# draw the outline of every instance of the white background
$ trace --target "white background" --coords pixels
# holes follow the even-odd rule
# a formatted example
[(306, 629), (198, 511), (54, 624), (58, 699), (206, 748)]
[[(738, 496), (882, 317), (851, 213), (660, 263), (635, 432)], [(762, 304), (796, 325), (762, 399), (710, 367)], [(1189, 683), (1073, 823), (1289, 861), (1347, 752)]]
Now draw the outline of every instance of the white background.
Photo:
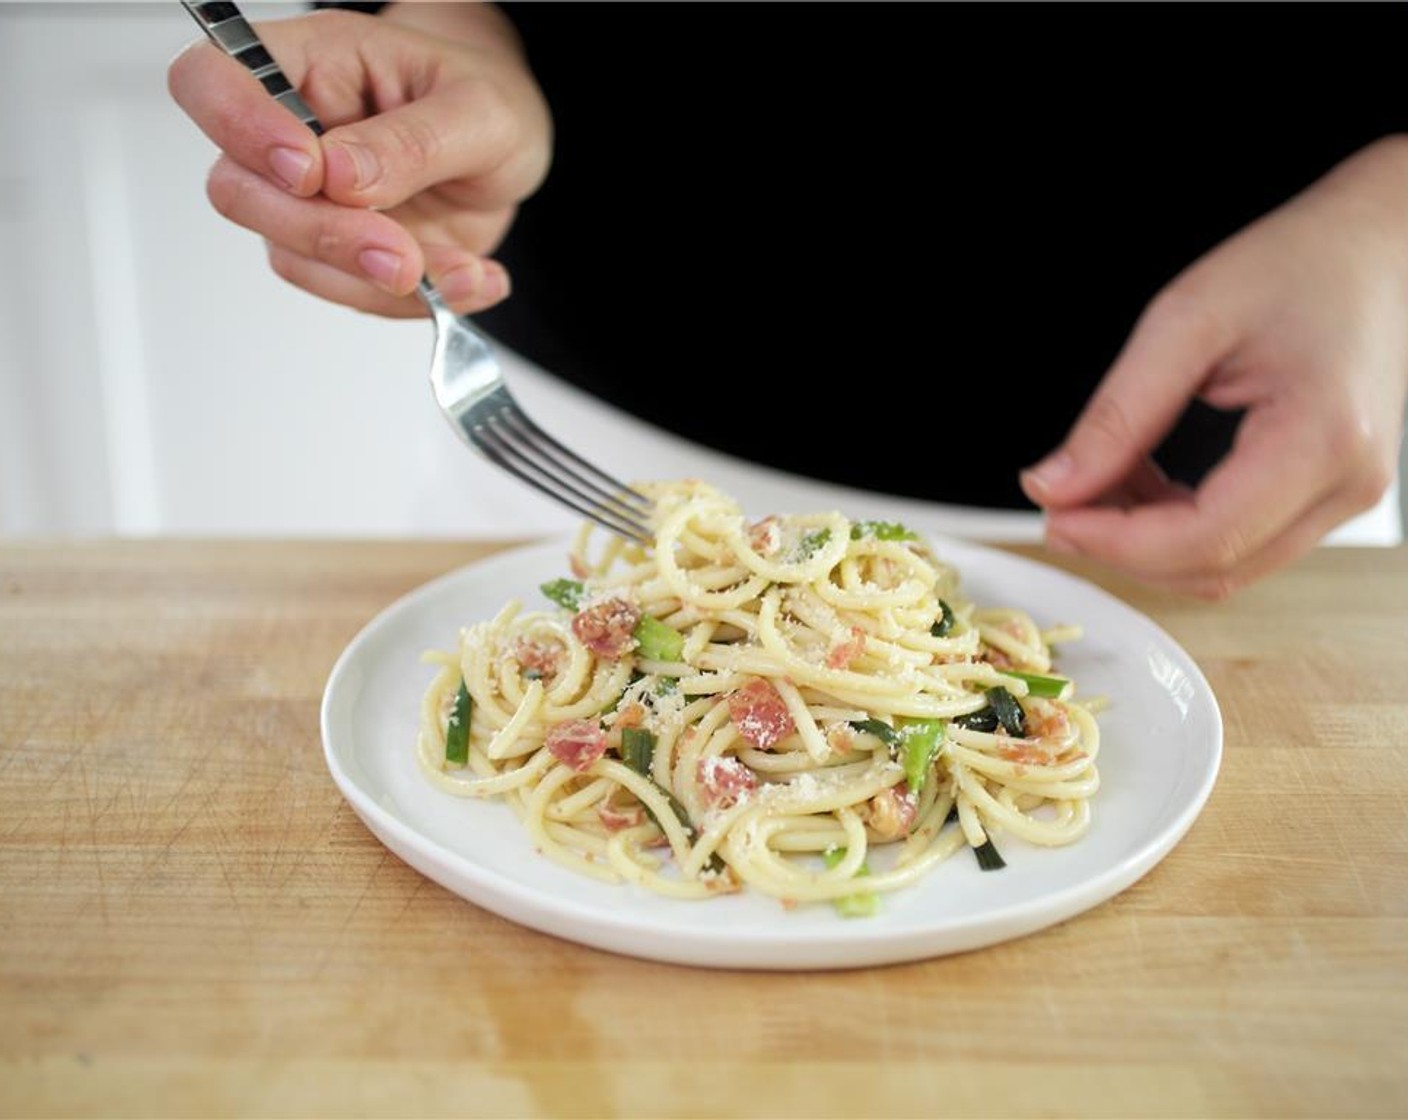
[[(8, 536), (225, 535), (381, 537), (527, 535), (571, 527), (577, 519), (474, 457), (435, 410), (425, 377), (433, 334), (427, 321), (391, 322), (337, 308), (286, 285), (267, 269), (261, 240), (216, 216), (204, 196), (204, 178), (215, 149), (168, 98), (165, 69), (175, 53), (201, 33), (176, 0), (157, 3), (0, 3), (0, 360), (0, 534)], [(748, 466), (679, 442), (559, 385), (505, 353), (511, 387), (534, 417), (570, 445), (627, 478), (707, 477), (755, 510), (856, 508), (865, 496)], [(949, 532), (987, 539), (1036, 539), (1036, 517), (889, 500), (893, 517), (924, 517)], [(1336, 534), (1335, 541), (1377, 543), (1399, 540), (1402, 516), (1396, 492), (1379, 509)], [(301, 4), (247, 4), (251, 19), (296, 14)]]

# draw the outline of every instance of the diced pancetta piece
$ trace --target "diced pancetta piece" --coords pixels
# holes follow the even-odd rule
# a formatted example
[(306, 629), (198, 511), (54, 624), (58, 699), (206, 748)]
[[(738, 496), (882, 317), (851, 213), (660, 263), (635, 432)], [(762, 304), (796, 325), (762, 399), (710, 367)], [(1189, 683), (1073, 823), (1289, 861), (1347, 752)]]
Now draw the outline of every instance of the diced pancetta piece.
[(752, 679), (731, 694), (728, 701), (731, 720), (741, 736), (755, 747), (766, 750), (795, 732), (795, 725), (791, 713), (782, 697), (771, 683), (763, 679)]
[(705, 804), (710, 807), (729, 808), (757, 787), (758, 783), (755, 773), (739, 759), (727, 756), (711, 756), (700, 760), (698, 766), (698, 781), (702, 791)]
[(860, 813), (862, 819), (878, 841), (885, 842), (896, 840), (908, 835), (916, 821), (918, 813), (918, 800), (904, 781), (895, 786), (882, 791), (870, 799)]
[(825, 733), (825, 738), (831, 750), (839, 754), (851, 753), (856, 747), (856, 731), (848, 722), (838, 721), (828, 726)]
[(782, 531), (779, 519), (774, 516), (768, 516), (750, 526), (748, 530), (748, 542), (753, 551), (761, 557), (769, 557), (774, 555), (780, 550), (782, 542)]
[(530, 671), (546, 678), (553, 678), (558, 671), (563, 650), (557, 644), (540, 641), (523, 636), (515, 640), (512, 649), (513, 657), (525, 671)]
[(551, 754), (574, 771), (580, 772), (588, 768), (605, 753), (607, 744), (605, 734), (596, 722), (585, 720), (570, 720), (554, 725), (547, 733), (545, 743)]
[(620, 807), (612, 805), (608, 799), (597, 804), (597, 814), (606, 830), (613, 833), (643, 824), (645, 819), (643, 808), (639, 804)]
[(614, 596), (598, 600), (586, 606), (575, 615), (571, 625), (574, 634), (593, 654), (607, 660), (617, 660), (635, 646), (634, 630), (641, 617), (641, 611), (636, 605), (621, 597)]
[(827, 668), (839, 670), (846, 668), (865, 651), (866, 637), (864, 630), (857, 626), (852, 626), (848, 635), (835, 642), (828, 651), (825, 662)]
[(1042, 698), (1028, 698), (1024, 705), (1026, 716), (1027, 738), (1044, 741), (1067, 742), (1073, 737), (1073, 728), (1068, 714), (1064, 706)]

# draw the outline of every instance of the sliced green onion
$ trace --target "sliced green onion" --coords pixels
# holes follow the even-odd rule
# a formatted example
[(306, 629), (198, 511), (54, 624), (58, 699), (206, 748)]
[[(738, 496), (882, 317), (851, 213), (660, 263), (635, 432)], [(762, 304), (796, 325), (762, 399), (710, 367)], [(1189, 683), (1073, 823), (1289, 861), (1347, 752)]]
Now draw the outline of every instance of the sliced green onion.
[(870, 537), (884, 541), (907, 540), (916, 540), (918, 535), (900, 523), (880, 520), (862, 520), (852, 524), (850, 535), (852, 540)]
[(637, 654), (646, 660), (677, 661), (683, 652), (684, 636), (678, 631), (651, 615), (642, 615), (633, 632), (637, 645)]
[(944, 739), (944, 721), (935, 719), (924, 719), (907, 723), (903, 729), (902, 755), (907, 784), (912, 792), (917, 794), (925, 784)]
[[(840, 916), (848, 918), (870, 917), (875, 915), (879, 908), (879, 896), (873, 891), (859, 891), (832, 900), (834, 908)], [(823, 861), (828, 868), (835, 868), (846, 856), (846, 849), (842, 847), (832, 847), (823, 852)], [(855, 874), (856, 879), (870, 875), (869, 866), (863, 862)]]
[[(685, 808), (673, 794), (651, 779), (650, 784), (667, 802), (680, 823), (688, 839), (694, 841), (699, 833), (691, 821)], [(707, 869), (716, 873), (722, 872), (726, 865), (717, 852), (712, 852), (706, 865)], [(663, 826), (648, 804), (642, 803), (642, 807), (653, 822), (664, 831)]]
[(939, 603), (942, 613), (941, 618), (931, 626), (931, 635), (937, 637), (947, 636), (953, 628), (955, 621), (955, 617), (951, 607), (945, 600), (940, 599)]
[(794, 554), (794, 561), (804, 561), (810, 558), (823, 548), (830, 541), (831, 531), (828, 527), (813, 531), (803, 536)]
[(1070, 692), (1074, 684), (1069, 678), (1007, 670), (1000, 670), (1003, 674), (1024, 681), (1027, 685), (1029, 694), (1036, 697), (1064, 699)]
[(1025, 713), (1020, 704), (1008, 690), (1000, 685), (986, 690), (989, 702), (998, 720), (1006, 732), (1013, 737), (1026, 737)]
[(951, 721), (954, 725), (966, 729), (984, 732), (993, 732), (999, 727), (999, 721), (997, 715), (990, 703), (976, 711), (953, 717)]
[(898, 748), (902, 741), (900, 733), (893, 727), (877, 719), (866, 719), (857, 721), (849, 721), (849, 726), (857, 730), (874, 735), (892, 749)]
[(472, 703), (465, 682), (461, 680), (456, 697), (453, 710), (448, 718), (445, 739), (445, 759), (447, 763), (465, 765), (468, 760), (468, 750)]
[(567, 609), (576, 611), (585, 593), (584, 585), (579, 581), (562, 578), (546, 582), (540, 585), (540, 591), (550, 600)]
[(657, 744), (657, 739), (654, 733), (644, 728), (633, 727), (623, 729), (621, 733), (621, 754), (623, 763), (642, 775), (650, 776), (654, 750)]
[(982, 844), (973, 849), (975, 856), (980, 867), (984, 871), (991, 871), (1005, 868), (1005, 862), (990, 838)]

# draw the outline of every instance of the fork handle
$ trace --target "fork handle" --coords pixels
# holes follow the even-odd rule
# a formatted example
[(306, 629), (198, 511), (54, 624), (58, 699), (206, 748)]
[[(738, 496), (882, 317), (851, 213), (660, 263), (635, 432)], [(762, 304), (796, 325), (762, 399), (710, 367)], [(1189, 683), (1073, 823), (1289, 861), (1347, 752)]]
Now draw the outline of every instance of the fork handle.
[(324, 127), (298, 93), (235, 4), (226, 0), (210, 0), (206, 3), (195, 0), (181, 0), (182, 4), (208, 36), (222, 51), (246, 67), (275, 100), (281, 103), (317, 135), (324, 134)]

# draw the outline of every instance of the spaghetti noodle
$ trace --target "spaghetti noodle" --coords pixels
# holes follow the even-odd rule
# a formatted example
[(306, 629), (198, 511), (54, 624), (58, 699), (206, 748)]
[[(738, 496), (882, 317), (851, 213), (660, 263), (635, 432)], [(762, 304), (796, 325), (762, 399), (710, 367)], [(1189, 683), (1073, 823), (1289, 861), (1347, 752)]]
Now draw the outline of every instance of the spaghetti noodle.
[(957, 574), (917, 535), (894, 523), (851, 520), (837, 512), (772, 516), (750, 522), (733, 499), (705, 483), (691, 481), (640, 486), (655, 502), (653, 546), (635, 545), (583, 524), (570, 547), (570, 576), (544, 585), (541, 610), (510, 600), (495, 617), (462, 628), (458, 650), (425, 655), (441, 667), (424, 695), (417, 751), (422, 770), (439, 788), (459, 796), (499, 799), (511, 806), (542, 854), (584, 874), (690, 900), (748, 888), (791, 904), (831, 900), (845, 913), (870, 913), (878, 895), (910, 885), (960, 849), (972, 849), (985, 869), (1003, 864), (993, 838), (1007, 834), (1044, 847), (1072, 843), (1086, 832), (1099, 783), (1097, 705), (1076, 699), (1074, 681), (1053, 672), (1053, 648), (1080, 635), (1078, 626), (1043, 631), (1024, 610), (974, 604), (963, 595)]

